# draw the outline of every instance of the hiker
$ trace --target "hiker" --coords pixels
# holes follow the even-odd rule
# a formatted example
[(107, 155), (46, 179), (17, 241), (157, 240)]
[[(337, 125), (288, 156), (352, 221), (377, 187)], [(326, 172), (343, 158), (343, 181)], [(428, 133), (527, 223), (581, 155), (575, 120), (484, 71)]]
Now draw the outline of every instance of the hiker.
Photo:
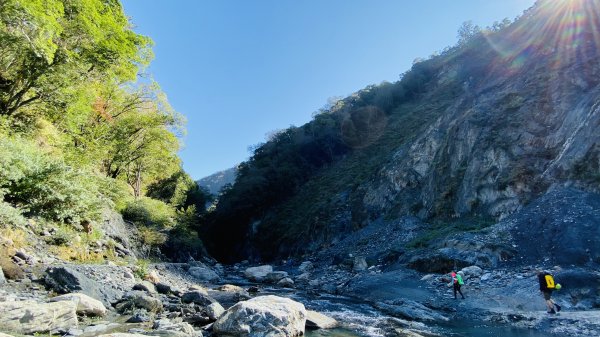
[(538, 269), (537, 273), (539, 284), (540, 291), (542, 292), (546, 305), (548, 309), (547, 314), (555, 314), (561, 310), (561, 306), (557, 304), (552, 300), (551, 295), (552, 297), (552, 292), (555, 288), (554, 277), (549, 273)]
[(451, 274), (452, 278), (453, 288), (454, 298), (457, 299), (457, 292), (461, 294), (462, 299), (466, 299), (465, 298), (461, 290), (461, 287), (464, 283), (462, 276), (454, 271), (452, 271)]

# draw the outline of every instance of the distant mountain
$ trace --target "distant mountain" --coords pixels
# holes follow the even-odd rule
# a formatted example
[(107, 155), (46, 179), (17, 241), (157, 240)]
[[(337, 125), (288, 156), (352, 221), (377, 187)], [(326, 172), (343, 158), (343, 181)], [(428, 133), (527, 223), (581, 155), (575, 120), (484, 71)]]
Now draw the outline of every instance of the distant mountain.
[(215, 195), (219, 194), (220, 190), (227, 184), (234, 184), (237, 172), (237, 168), (234, 167), (226, 170), (220, 171), (209, 176), (200, 179), (197, 182), (200, 186), (206, 188), (211, 194)]
[[(353, 232), (376, 225), (382, 228), (400, 228), (397, 235), (411, 234), (397, 250), (401, 255), (406, 249), (428, 247), (433, 240), (460, 231), (476, 230), (512, 216), (559, 187), (567, 187), (596, 196), (600, 188), (600, 2), (585, 0), (542, 0), (514, 22), (504, 22), (482, 31), (466, 30), (458, 45), (428, 59), (417, 63), (396, 82), (370, 86), (334, 104), (305, 125), (282, 131), (256, 150), (250, 160), (240, 165), (237, 181), (220, 199), (215, 209), (207, 217), (204, 236), (212, 254), (222, 261), (233, 261), (250, 258), (266, 260), (318, 252), (328, 253)], [(400, 226), (407, 217), (414, 218), (409, 228)], [(580, 210), (592, 219), (597, 219), (588, 208)], [(539, 208), (552, 203), (536, 202)]]

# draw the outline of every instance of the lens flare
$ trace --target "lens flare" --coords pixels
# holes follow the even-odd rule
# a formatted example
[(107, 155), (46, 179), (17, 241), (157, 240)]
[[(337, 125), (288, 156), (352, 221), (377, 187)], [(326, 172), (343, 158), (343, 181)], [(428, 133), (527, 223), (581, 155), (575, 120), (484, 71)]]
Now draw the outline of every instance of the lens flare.
[(492, 46), (511, 69), (516, 70), (524, 66), (533, 55), (541, 54), (552, 55), (553, 65), (557, 67), (591, 57), (597, 52), (600, 45), (600, 1), (592, 0), (541, 0), (533, 8), (522, 15), (528, 20), (519, 20), (500, 33), (490, 32), (485, 34), (487, 42)]

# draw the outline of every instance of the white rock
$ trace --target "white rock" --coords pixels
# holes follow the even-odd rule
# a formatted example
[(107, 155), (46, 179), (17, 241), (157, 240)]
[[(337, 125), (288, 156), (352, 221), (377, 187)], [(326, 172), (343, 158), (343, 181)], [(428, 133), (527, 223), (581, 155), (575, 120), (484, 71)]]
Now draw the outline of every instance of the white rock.
[(250, 280), (253, 281), (260, 282), (264, 281), (264, 280), (269, 273), (273, 272), (273, 269), (271, 265), (261, 265), (263, 266), (251, 267), (247, 268), (244, 272), (244, 276)]
[(247, 301), (239, 302), (227, 310), (213, 325), (213, 330), (217, 335), (257, 337), (278, 336), (284, 336), (291, 337), (304, 335), (306, 320), (306, 310), (303, 304), (299, 303), (287, 298), (270, 295), (256, 297)]
[(419, 280), (423, 281), (426, 281), (434, 277), (434, 274), (428, 274), (424, 276)]
[(77, 305), (76, 310), (77, 314), (81, 315), (96, 316), (105, 316), (107, 312), (106, 308), (102, 302), (84, 294), (78, 293), (71, 293), (69, 294), (61, 295), (50, 299), (49, 302), (68, 301), (72, 301)]
[(10, 302), (0, 302), (0, 330), (9, 331), (13, 331), (22, 334), (29, 334), (49, 332), (56, 330), (67, 330), (72, 327), (76, 327), (78, 323), (76, 312), (76, 304), (71, 301), (64, 301), (49, 303), (39, 303), (32, 301), (14, 301)]
[(205, 310), (208, 316), (211, 320), (217, 320), (225, 311), (225, 310), (222, 306), (222, 305), (217, 302), (214, 302), (207, 306), (206, 306)]
[(308, 310), (307, 313), (306, 328), (311, 329), (329, 329), (337, 327), (340, 324), (336, 320), (323, 314), (314, 311)]
[(477, 266), (470, 266), (464, 268), (460, 271), (458, 272), (462, 274), (467, 279), (474, 277), (478, 277), (482, 275), (483, 273), (483, 269)]
[(277, 286), (287, 288), (291, 288), (294, 286), (294, 282), (291, 278), (287, 277), (282, 279), (277, 282)]

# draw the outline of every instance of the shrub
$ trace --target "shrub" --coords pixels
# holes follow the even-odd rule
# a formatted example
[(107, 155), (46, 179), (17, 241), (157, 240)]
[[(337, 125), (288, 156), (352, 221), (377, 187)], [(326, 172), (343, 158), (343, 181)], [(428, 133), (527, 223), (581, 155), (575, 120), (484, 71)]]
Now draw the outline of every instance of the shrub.
[(32, 141), (17, 137), (8, 137), (0, 134), (0, 195), (5, 203), (12, 205), (13, 210), (3, 205), (1, 213), (11, 221), (19, 221), (18, 210), (25, 216), (40, 216), (49, 220), (77, 223), (83, 219), (99, 219), (101, 206), (109, 200), (100, 192), (99, 185), (100, 178), (90, 172), (74, 169), (65, 164), (60, 155), (44, 152)]
[(6, 226), (25, 225), (26, 221), (22, 214), (20, 210), (1, 200), (0, 197), (0, 226)]
[(167, 204), (161, 201), (149, 198), (144, 197), (129, 203), (123, 211), (123, 215), (124, 219), (133, 222), (138, 226), (151, 227), (159, 229), (167, 229), (173, 227), (175, 216), (175, 211)]

